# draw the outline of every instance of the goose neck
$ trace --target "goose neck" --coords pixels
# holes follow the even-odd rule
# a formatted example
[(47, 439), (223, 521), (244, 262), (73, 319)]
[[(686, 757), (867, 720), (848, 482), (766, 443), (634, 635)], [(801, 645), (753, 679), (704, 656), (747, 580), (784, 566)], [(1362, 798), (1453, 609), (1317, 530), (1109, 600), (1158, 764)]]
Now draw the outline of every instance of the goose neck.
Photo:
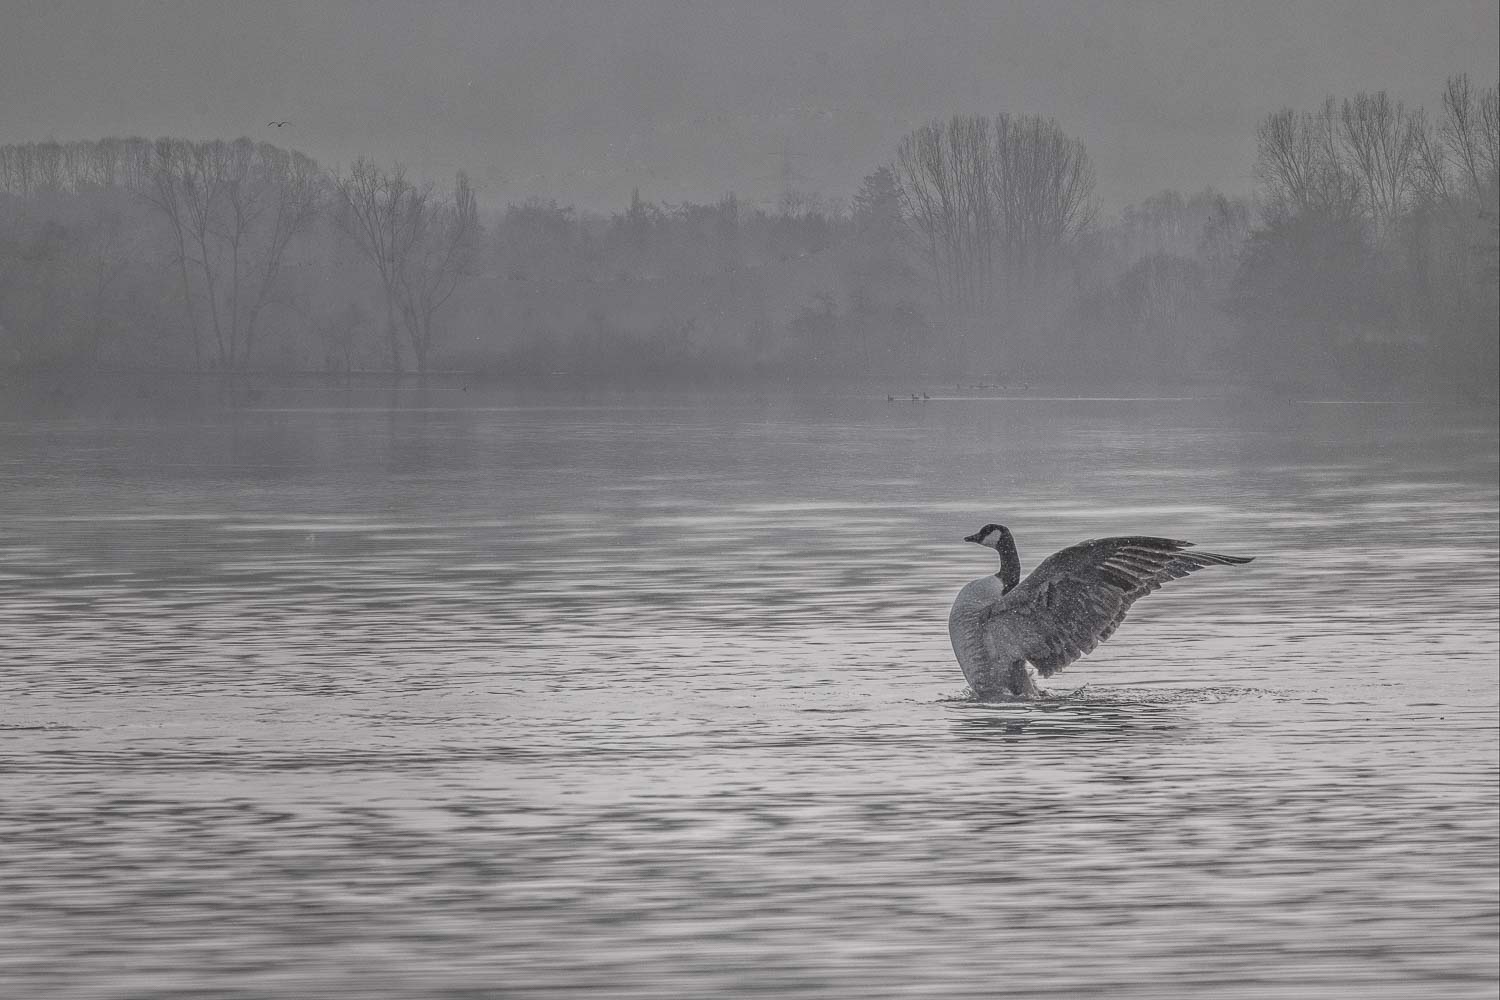
[(1012, 537), (1008, 531), (1001, 535), (996, 546), (1000, 561), (1000, 568), (996, 575), (1000, 578), (1004, 592), (1008, 592), (1020, 583), (1020, 564), (1018, 552)]

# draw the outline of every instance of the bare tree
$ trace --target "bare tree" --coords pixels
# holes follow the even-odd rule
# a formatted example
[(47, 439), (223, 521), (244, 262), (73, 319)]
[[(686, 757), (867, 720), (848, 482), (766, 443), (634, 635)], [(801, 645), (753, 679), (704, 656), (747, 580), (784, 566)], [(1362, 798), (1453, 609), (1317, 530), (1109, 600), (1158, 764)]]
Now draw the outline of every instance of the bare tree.
[(1448, 150), (1439, 129), (1435, 128), (1427, 117), (1423, 109), (1417, 109), (1411, 115), (1411, 126), (1413, 146), (1413, 172), (1414, 192), (1418, 202), (1427, 205), (1450, 202), (1454, 194), (1447, 167)]
[(472, 273), (480, 242), (480, 229), (474, 193), (466, 175), (459, 172), (452, 200), (438, 199), (430, 182), (419, 187), (408, 180), (398, 163), (389, 174), (361, 157), (336, 184), (343, 210), (340, 225), (377, 269), (386, 301), (388, 349), (393, 370), (401, 370), (401, 355), (397, 316), (406, 333), (418, 371), (425, 371), (435, 339), (437, 314), (464, 278)]
[[(243, 306), (245, 316), (237, 347), (246, 359), (255, 349), (258, 319), (277, 294), (288, 247), (295, 238), (309, 229), (320, 210), (324, 185), (317, 163), (303, 154), (285, 151), (267, 143), (256, 146), (240, 178), (227, 189), (235, 255), (233, 263), (235, 283), (230, 314), (237, 319)], [(242, 298), (238, 253), (247, 240), (253, 243), (246, 261), (249, 286)]]
[(1301, 119), (1294, 109), (1285, 107), (1266, 116), (1259, 124), (1256, 131), (1257, 153), (1255, 172), (1268, 200), (1276, 206), (1300, 206), (1308, 203), (1315, 157), (1306, 132), (1301, 126)]
[(338, 216), (341, 227), (365, 256), (375, 265), (380, 278), (386, 306), (386, 339), (391, 367), (398, 372), (402, 368), (399, 332), (396, 317), (398, 307), (400, 272), (419, 234), (413, 221), (423, 213), (430, 189), (418, 189), (406, 179), (404, 170), (399, 164), (388, 174), (363, 158), (358, 158), (347, 175), (336, 180), (342, 210)]
[(991, 196), (990, 179), (992, 150), (989, 141), (990, 122), (981, 116), (955, 116), (946, 123), (932, 122), (908, 134), (898, 146), (896, 167), (904, 213), (918, 246), (946, 303), (959, 316), (972, 316), (982, 310), (993, 273), (1000, 224)]
[(106, 138), (95, 141), (25, 143), (0, 146), (0, 191), (25, 197), (46, 192), (84, 193), (121, 187), (137, 192), (151, 186), (155, 145), (142, 138)]
[(465, 172), (456, 175), (452, 199), (431, 199), (416, 221), (418, 236), (407, 264), (399, 271), (403, 315), (418, 372), (427, 370), (437, 331), (435, 320), (440, 309), (448, 301), (463, 279), (473, 275), (482, 236), (474, 191)]
[(956, 298), (951, 259), (955, 252), (953, 232), (957, 224), (956, 194), (948, 163), (950, 156), (945, 144), (942, 128), (938, 123), (929, 123), (918, 128), (903, 138), (898, 147), (895, 168), (900, 188), (903, 211), (918, 252), (926, 264), (943, 298)]
[(1338, 136), (1342, 152), (1360, 181), (1361, 193), (1377, 233), (1384, 234), (1405, 208), (1416, 181), (1416, 153), (1418, 137), (1412, 120), (1401, 101), (1392, 102), (1384, 90), (1373, 94), (1362, 92), (1342, 102), (1338, 122)]
[(138, 192), (144, 191), (152, 186), (155, 147), (153, 143), (141, 137), (130, 137), (122, 140), (120, 156), (121, 182), (126, 189)]
[(1500, 169), (1500, 87), (1492, 86), (1482, 94), (1480, 102), (1479, 131), (1480, 135), (1478, 160), (1486, 170), (1488, 183), (1492, 189), (1496, 183), (1497, 173)]
[(36, 190), (43, 192), (54, 193), (64, 190), (63, 146), (54, 140), (35, 144), (36, 182)]
[(1003, 221), (995, 178), (994, 147), (991, 141), (991, 123), (982, 116), (955, 116), (948, 124), (948, 143), (952, 156), (959, 225), (955, 228), (960, 258), (967, 263), (958, 273), (964, 283), (961, 290), (963, 308), (972, 313), (985, 310), (990, 304), (1001, 245)]
[(155, 145), (151, 166), (152, 187), (143, 193), (147, 201), (159, 210), (167, 222), (172, 237), (173, 258), (178, 267), (181, 293), (193, 351), (195, 370), (203, 371), (203, 352), (189, 276), (188, 232), (189, 222), (185, 204), (189, 196), (186, 186), (187, 163), (186, 142), (161, 138)]
[(26, 198), (35, 192), (35, 144), (28, 143), (0, 146), (0, 179), (6, 192)]
[(1358, 212), (1360, 200), (1360, 181), (1342, 162), (1337, 136), (1337, 111), (1334, 100), (1330, 96), (1317, 114), (1298, 113), (1287, 107), (1267, 116), (1256, 129), (1257, 157), (1255, 173), (1260, 183), (1267, 210), (1273, 215), (1292, 215), (1310, 212), (1341, 220), (1352, 219)]
[(993, 121), (979, 116), (959, 116), (922, 126), (906, 136), (898, 147), (895, 171), (904, 217), (917, 249), (926, 262), (941, 295), (958, 319), (988, 314), (1001, 287), (1013, 296), (1035, 279), (1042, 265), (1053, 259), (1093, 220), (1094, 171), (1082, 143), (1066, 136), (1052, 119), (1000, 114)]
[(1459, 74), (1448, 78), (1442, 95), (1443, 115), (1439, 129), (1445, 149), (1454, 165), (1468, 193), (1477, 196), (1483, 186), (1480, 116), (1468, 74)]
[(219, 368), (228, 371), (240, 370), (254, 353), (259, 318), (265, 306), (274, 298), (286, 253), (292, 239), (309, 228), (319, 209), (320, 185), (318, 166), (305, 156), (243, 139), (230, 143), (163, 140), (157, 144), (152, 187), (146, 197), (165, 217), (171, 231), (197, 363), (201, 369), (202, 359), (195, 300), (207, 311)]
[(1082, 141), (1067, 137), (1054, 120), (1031, 115), (1015, 116), (1000, 114), (995, 121), (995, 150), (991, 179), (1001, 210), (1008, 271), (1030, 280), (1037, 268), (1048, 263), (1092, 222), (1096, 213), (1092, 198), (1095, 182), (1094, 170)]

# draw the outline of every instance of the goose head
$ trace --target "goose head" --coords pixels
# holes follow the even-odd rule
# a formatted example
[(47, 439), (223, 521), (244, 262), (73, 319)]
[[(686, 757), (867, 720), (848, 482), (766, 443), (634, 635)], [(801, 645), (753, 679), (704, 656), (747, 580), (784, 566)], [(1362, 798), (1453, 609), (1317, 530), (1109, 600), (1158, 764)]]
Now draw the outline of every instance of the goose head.
[(1003, 525), (991, 523), (964, 539), (995, 550), (999, 554), (1000, 570), (996, 575), (1001, 580), (1004, 592), (1008, 592), (1019, 584), (1020, 578), (1020, 568), (1019, 557), (1015, 543), (1010, 531)]
[(991, 523), (986, 525), (972, 535), (965, 537), (965, 541), (976, 543), (1000, 551), (1002, 540), (1011, 538), (1009, 530), (1003, 525)]

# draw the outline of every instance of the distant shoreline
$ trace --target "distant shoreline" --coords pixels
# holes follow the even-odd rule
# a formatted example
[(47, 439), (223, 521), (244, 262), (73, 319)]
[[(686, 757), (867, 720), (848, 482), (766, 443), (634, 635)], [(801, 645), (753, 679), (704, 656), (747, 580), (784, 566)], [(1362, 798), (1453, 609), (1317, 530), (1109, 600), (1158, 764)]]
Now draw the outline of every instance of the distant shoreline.
[(837, 391), (900, 404), (950, 402), (957, 399), (1074, 400), (1274, 400), (1293, 402), (1455, 403), (1500, 406), (1500, 396), (1460, 392), (1417, 380), (1389, 386), (1260, 383), (1252, 381), (1197, 378), (1152, 381), (1017, 379), (972, 381), (931, 376), (838, 375), (790, 372), (776, 369), (616, 375), (562, 372), (544, 374), (446, 369), (420, 373), (371, 370), (334, 373), (313, 370), (291, 371), (201, 372), (159, 369), (0, 368), (0, 397), (77, 398), (117, 395), (110, 390), (127, 385), (135, 398), (185, 398), (206, 390), (261, 394), (284, 390), (375, 390), (395, 388), (463, 392), (471, 390), (690, 391)]

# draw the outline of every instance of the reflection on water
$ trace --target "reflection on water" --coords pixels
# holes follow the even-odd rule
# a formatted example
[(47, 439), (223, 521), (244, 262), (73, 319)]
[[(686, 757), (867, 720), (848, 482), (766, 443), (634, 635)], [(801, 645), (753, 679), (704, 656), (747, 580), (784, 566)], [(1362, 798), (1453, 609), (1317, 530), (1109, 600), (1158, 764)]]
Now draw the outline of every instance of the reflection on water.
[[(470, 391), (271, 392), (255, 405), (72, 406), (0, 421), (0, 989), (4, 996), (804, 996), (1494, 996), (1499, 922), (1497, 706), (1497, 441), (1495, 414), (1406, 405), (1257, 404), (1209, 400), (935, 400), (922, 407), (885, 407), (882, 395)], [(1031, 705), (966, 701), (944, 624), (953, 592), (992, 566), (961, 537), (992, 518), (1013, 527), (1026, 565), (1079, 538), (1122, 532), (1165, 534), (1259, 557), (1235, 573), (1199, 574), (1141, 602), (1111, 642), (1051, 680), (1053, 697)]]

